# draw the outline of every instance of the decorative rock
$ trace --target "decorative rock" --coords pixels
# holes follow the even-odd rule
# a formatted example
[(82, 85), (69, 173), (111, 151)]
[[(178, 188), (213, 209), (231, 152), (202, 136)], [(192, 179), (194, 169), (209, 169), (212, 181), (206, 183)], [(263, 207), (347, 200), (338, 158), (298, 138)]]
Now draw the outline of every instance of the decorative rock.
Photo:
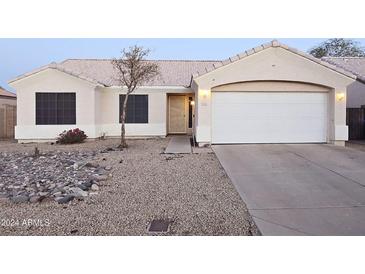
[(93, 185), (95, 181), (91, 179), (87, 182), (83, 183), (86, 187), (90, 188), (92, 185), (92, 183)]
[(71, 195), (67, 195), (67, 196), (54, 199), (60, 204), (65, 204), (73, 200), (74, 198), (75, 197)]
[(94, 162), (88, 162), (84, 165), (87, 167), (91, 167), (96, 168), (100, 165), (98, 163)]
[[(93, 191), (97, 191), (98, 187), (97, 182), (107, 180), (109, 172), (112, 168), (111, 166), (99, 166), (97, 158), (100, 154), (94, 152), (80, 151), (67, 152), (63, 151), (54, 151), (50, 152), (45, 152), (37, 157), (33, 157), (33, 153), (21, 153), (17, 152), (11, 153), (0, 153), (0, 199), (17, 203), (30, 201), (31, 203), (53, 201), (69, 196), (80, 199), (88, 196), (88, 192), (93, 186)], [(114, 151), (112, 149), (106, 151)]]
[(29, 197), (24, 195), (21, 195), (13, 197), (12, 196), (11, 201), (13, 201), (15, 203), (23, 203), (28, 202), (29, 198)]
[(29, 202), (34, 203), (38, 202), (38, 200), (39, 202), (41, 197), (39, 196), (32, 196), (31, 198), (30, 196)]
[(104, 181), (108, 179), (108, 176), (104, 175), (96, 175), (98, 176), (94, 176), (94, 180), (97, 181)]
[(96, 170), (95, 169), (95, 173), (97, 173), (99, 175), (103, 175), (107, 173), (107, 172), (104, 168), (100, 168)]
[(78, 197), (84, 197), (88, 196), (88, 193), (77, 187), (72, 187), (74, 188), (70, 188), (70, 191), (73, 196)]
[(81, 189), (81, 190), (86, 191), (90, 188), (88, 187), (84, 184), (81, 184), (77, 186)]
[(100, 151), (100, 153), (106, 153), (114, 151), (117, 151), (117, 149), (110, 147), (108, 148), (107, 148), (103, 150)]
[(84, 165), (85, 167), (85, 163), (81, 161), (77, 162), (76, 161), (73, 165), (73, 167), (76, 171), (77, 170), (81, 169)]
[(55, 188), (54, 188), (51, 193), (52, 194), (54, 195), (56, 193), (62, 193), (63, 191), (63, 189), (59, 187)]
[(91, 186), (91, 190), (94, 191), (99, 191), (99, 186), (97, 184), (94, 184)]

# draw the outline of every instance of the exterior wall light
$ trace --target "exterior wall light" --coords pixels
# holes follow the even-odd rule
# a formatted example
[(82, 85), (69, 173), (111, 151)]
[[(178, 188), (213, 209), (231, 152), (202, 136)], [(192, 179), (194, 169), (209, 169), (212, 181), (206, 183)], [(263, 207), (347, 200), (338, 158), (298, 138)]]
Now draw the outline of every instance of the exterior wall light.
[(343, 92), (339, 92), (341, 93), (337, 93), (336, 96), (337, 100), (340, 101), (344, 100), (345, 98), (345, 93)]
[(208, 90), (200, 90), (199, 92), (202, 96), (205, 100), (208, 96), (209, 92)]
[(195, 105), (195, 101), (190, 101), (190, 105), (193, 106)]

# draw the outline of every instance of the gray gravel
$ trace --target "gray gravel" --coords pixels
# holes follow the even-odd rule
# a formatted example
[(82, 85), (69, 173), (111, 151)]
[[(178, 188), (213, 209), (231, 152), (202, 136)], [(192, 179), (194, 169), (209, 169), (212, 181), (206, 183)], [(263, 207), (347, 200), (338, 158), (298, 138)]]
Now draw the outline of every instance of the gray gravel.
[[(110, 171), (109, 179), (100, 183), (97, 191), (82, 201), (75, 199), (59, 204), (52, 201), (33, 204), (29, 203), (21, 203), (17, 204), (0, 199), (0, 235), (154, 235), (147, 231), (148, 224), (154, 219), (162, 219), (171, 221), (170, 230), (165, 235), (255, 235), (259, 234), (242, 200), (212, 152), (205, 150), (200, 153), (185, 155), (166, 155), (162, 154), (170, 139), (128, 140), (129, 148), (123, 151), (108, 151), (96, 154), (96, 161), (105, 165)], [(119, 140), (106, 140), (74, 145), (56, 145), (44, 144), (38, 145), (42, 152), (58, 150), (67, 151), (99, 152), (108, 148), (117, 146)], [(34, 144), (18, 144), (6, 142), (0, 142), (0, 152), (12, 152), (31, 153), (34, 149)]]

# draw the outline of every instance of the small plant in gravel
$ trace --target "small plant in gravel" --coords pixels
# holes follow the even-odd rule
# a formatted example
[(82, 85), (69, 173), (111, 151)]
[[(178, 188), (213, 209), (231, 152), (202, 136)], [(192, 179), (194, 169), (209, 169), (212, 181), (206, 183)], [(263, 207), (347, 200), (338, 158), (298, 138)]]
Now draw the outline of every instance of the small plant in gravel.
[(59, 136), (57, 140), (57, 142), (61, 144), (65, 144), (82, 143), (87, 137), (87, 135), (83, 131), (78, 128), (74, 129), (71, 129), (67, 131), (66, 130), (62, 132)]
[(37, 146), (36, 148), (35, 146), (34, 157), (37, 158), (40, 156), (40, 152)]

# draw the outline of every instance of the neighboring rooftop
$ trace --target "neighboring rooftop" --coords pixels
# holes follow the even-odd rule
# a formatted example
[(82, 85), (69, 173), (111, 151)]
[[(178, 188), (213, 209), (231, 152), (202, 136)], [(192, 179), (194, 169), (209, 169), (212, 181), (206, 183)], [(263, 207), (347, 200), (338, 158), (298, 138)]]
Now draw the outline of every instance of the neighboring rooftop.
[(16, 94), (10, 92), (6, 90), (0, 86), (0, 98), (1, 96), (8, 97), (16, 98)]
[(357, 76), (360, 81), (365, 82), (365, 57), (324, 57), (321, 59), (339, 67), (341, 67), (346, 70), (349, 71)]

